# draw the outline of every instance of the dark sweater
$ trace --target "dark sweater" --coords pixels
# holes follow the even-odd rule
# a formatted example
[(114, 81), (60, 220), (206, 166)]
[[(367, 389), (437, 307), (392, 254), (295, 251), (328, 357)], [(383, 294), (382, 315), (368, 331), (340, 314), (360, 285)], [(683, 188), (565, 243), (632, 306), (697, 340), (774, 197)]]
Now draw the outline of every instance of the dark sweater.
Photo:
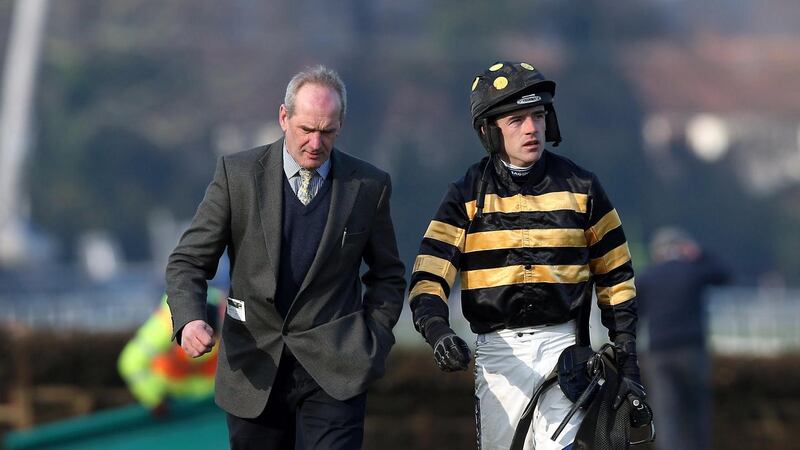
[(705, 344), (706, 308), (704, 301), (704, 292), (707, 287), (726, 283), (728, 279), (726, 271), (712, 259), (705, 257), (695, 261), (673, 260), (649, 266), (636, 281), (642, 316), (649, 320), (650, 349), (654, 351), (688, 347), (702, 348)]
[(316, 195), (308, 205), (303, 205), (299, 200), (284, 175), (283, 195), (281, 249), (275, 305), (282, 316), (285, 317), (291, 304), (296, 296), (315, 257), (327, 220), (331, 198), (330, 177), (327, 178)]

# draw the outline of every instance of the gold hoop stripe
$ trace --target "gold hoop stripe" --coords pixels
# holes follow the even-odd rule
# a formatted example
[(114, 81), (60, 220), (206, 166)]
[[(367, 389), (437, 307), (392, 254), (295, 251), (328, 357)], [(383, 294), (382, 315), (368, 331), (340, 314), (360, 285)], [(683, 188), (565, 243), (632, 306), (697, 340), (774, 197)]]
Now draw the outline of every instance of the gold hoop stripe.
[(456, 247), (462, 252), (464, 248), (464, 236), (467, 230), (436, 220), (432, 220), (429, 225), (424, 236), (424, 237), (436, 240)]
[[(565, 191), (543, 194), (534, 196), (519, 194), (509, 197), (501, 197), (496, 194), (489, 194), (485, 195), (484, 213), (501, 212), (505, 213), (526, 212), (537, 212), (567, 210), (583, 213), (587, 212), (588, 195)], [(465, 207), (470, 220), (474, 217), (476, 210), (476, 201), (465, 202)]]
[(605, 306), (611, 306), (620, 304), (633, 298), (636, 296), (636, 290), (633, 277), (629, 280), (610, 287), (597, 287), (597, 293), (598, 305)]
[(604, 216), (593, 226), (586, 231), (586, 239), (589, 246), (593, 245), (602, 240), (605, 235), (612, 230), (622, 225), (620, 218), (616, 210), (613, 209)]
[(423, 294), (431, 294), (437, 296), (447, 303), (447, 298), (445, 294), (444, 290), (441, 285), (437, 282), (429, 280), (421, 280), (416, 283), (414, 287), (410, 292), (409, 296), (409, 300), (413, 299), (417, 296)]
[(467, 235), (464, 253), (487, 250), (517, 248), (546, 247), (586, 247), (586, 240), (584, 231), (580, 229), (525, 229), (521, 230), (503, 230), (472, 233)]
[(619, 267), (631, 260), (631, 256), (627, 242), (611, 250), (601, 257), (590, 260), (590, 267), (593, 274), (600, 275), (606, 274)]
[(548, 283), (573, 284), (588, 281), (590, 274), (588, 265), (562, 265), (558, 266), (542, 265), (525, 266), (520, 265), (489, 269), (483, 269), (468, 271), (462, 271), (461, 278), (461, 285), (463, 290), (487, 288), (526, 283)]
[(446, 281), (451, 288), (452, 288), (457, 272), (452, 263), (445, 259), (429, 255), (418, 255), (413, 268), (413, 272), (426, 272), (442, 278)]

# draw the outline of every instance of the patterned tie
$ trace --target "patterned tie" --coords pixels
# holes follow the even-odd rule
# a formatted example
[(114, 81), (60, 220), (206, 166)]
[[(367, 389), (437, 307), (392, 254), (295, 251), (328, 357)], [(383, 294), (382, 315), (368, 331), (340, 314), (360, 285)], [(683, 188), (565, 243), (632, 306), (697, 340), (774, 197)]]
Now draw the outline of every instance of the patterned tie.
[(301, 168), (299, 172), (301, 179), (300, 185), (297, 194), (298, 198), (304, 205), (308, 205), (312, 199), (312, 195), (310, 189), (310, 184), (313, 177), (314, 172), (305, 168)]

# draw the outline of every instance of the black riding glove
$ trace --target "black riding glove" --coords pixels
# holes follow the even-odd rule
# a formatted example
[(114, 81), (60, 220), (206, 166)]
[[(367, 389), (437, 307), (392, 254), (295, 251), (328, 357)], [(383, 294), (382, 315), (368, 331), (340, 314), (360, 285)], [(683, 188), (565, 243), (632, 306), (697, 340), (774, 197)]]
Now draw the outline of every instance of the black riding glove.
[(471, 359), (471, 353), (467, 344), (464, 340), (457, 336), (455, 332), (451, 329), (444, 318), (437, 316), (433, 316), (420, 323), (419, 328), (426, 340), (433, 349), (436, 363), (440, 370), (447, 372), (466, 370)]
[(623, 377), (630, 379), (640, 385), (642, 384), (637, 358), (635, 337), (626, 333), (620, 333), (614, 338), (614, 342), (616, 349), (617, 366)]
[(641, 380), (637, 359), (635, 338), (628, 334), (623, 333), (615, 337), (616, 354), (617, 362), (621, 375), (620, 384), (613, 407), (616, 411), (626, 399), (631, 405), (630, 423), (634, 427), (641, 427), (649, 425), (653, 419), (652, 411), (646, 401), (646, 392)]
[(613, 405), (614, 410), (619, 408), (626, 399), (631, 404), (630, 419), (630, 425), (636, 428), (647, 426), (653, 421), (653, 416), (652, 411), (646, 400), (647, 396), (644, 387), (628, 378), (621, 378), (619, 389)]

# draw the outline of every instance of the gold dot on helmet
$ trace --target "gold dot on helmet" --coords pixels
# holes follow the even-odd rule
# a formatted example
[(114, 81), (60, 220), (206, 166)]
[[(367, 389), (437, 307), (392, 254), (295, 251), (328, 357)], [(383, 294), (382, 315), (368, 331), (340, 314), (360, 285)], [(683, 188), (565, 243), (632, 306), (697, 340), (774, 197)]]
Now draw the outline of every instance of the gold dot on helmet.
[(505, 77), (500, 76), (502, 77), (498, 77), (493, 81), (493, 85), (496, 89), (501, 90), (508, 86), (508, 79)]

